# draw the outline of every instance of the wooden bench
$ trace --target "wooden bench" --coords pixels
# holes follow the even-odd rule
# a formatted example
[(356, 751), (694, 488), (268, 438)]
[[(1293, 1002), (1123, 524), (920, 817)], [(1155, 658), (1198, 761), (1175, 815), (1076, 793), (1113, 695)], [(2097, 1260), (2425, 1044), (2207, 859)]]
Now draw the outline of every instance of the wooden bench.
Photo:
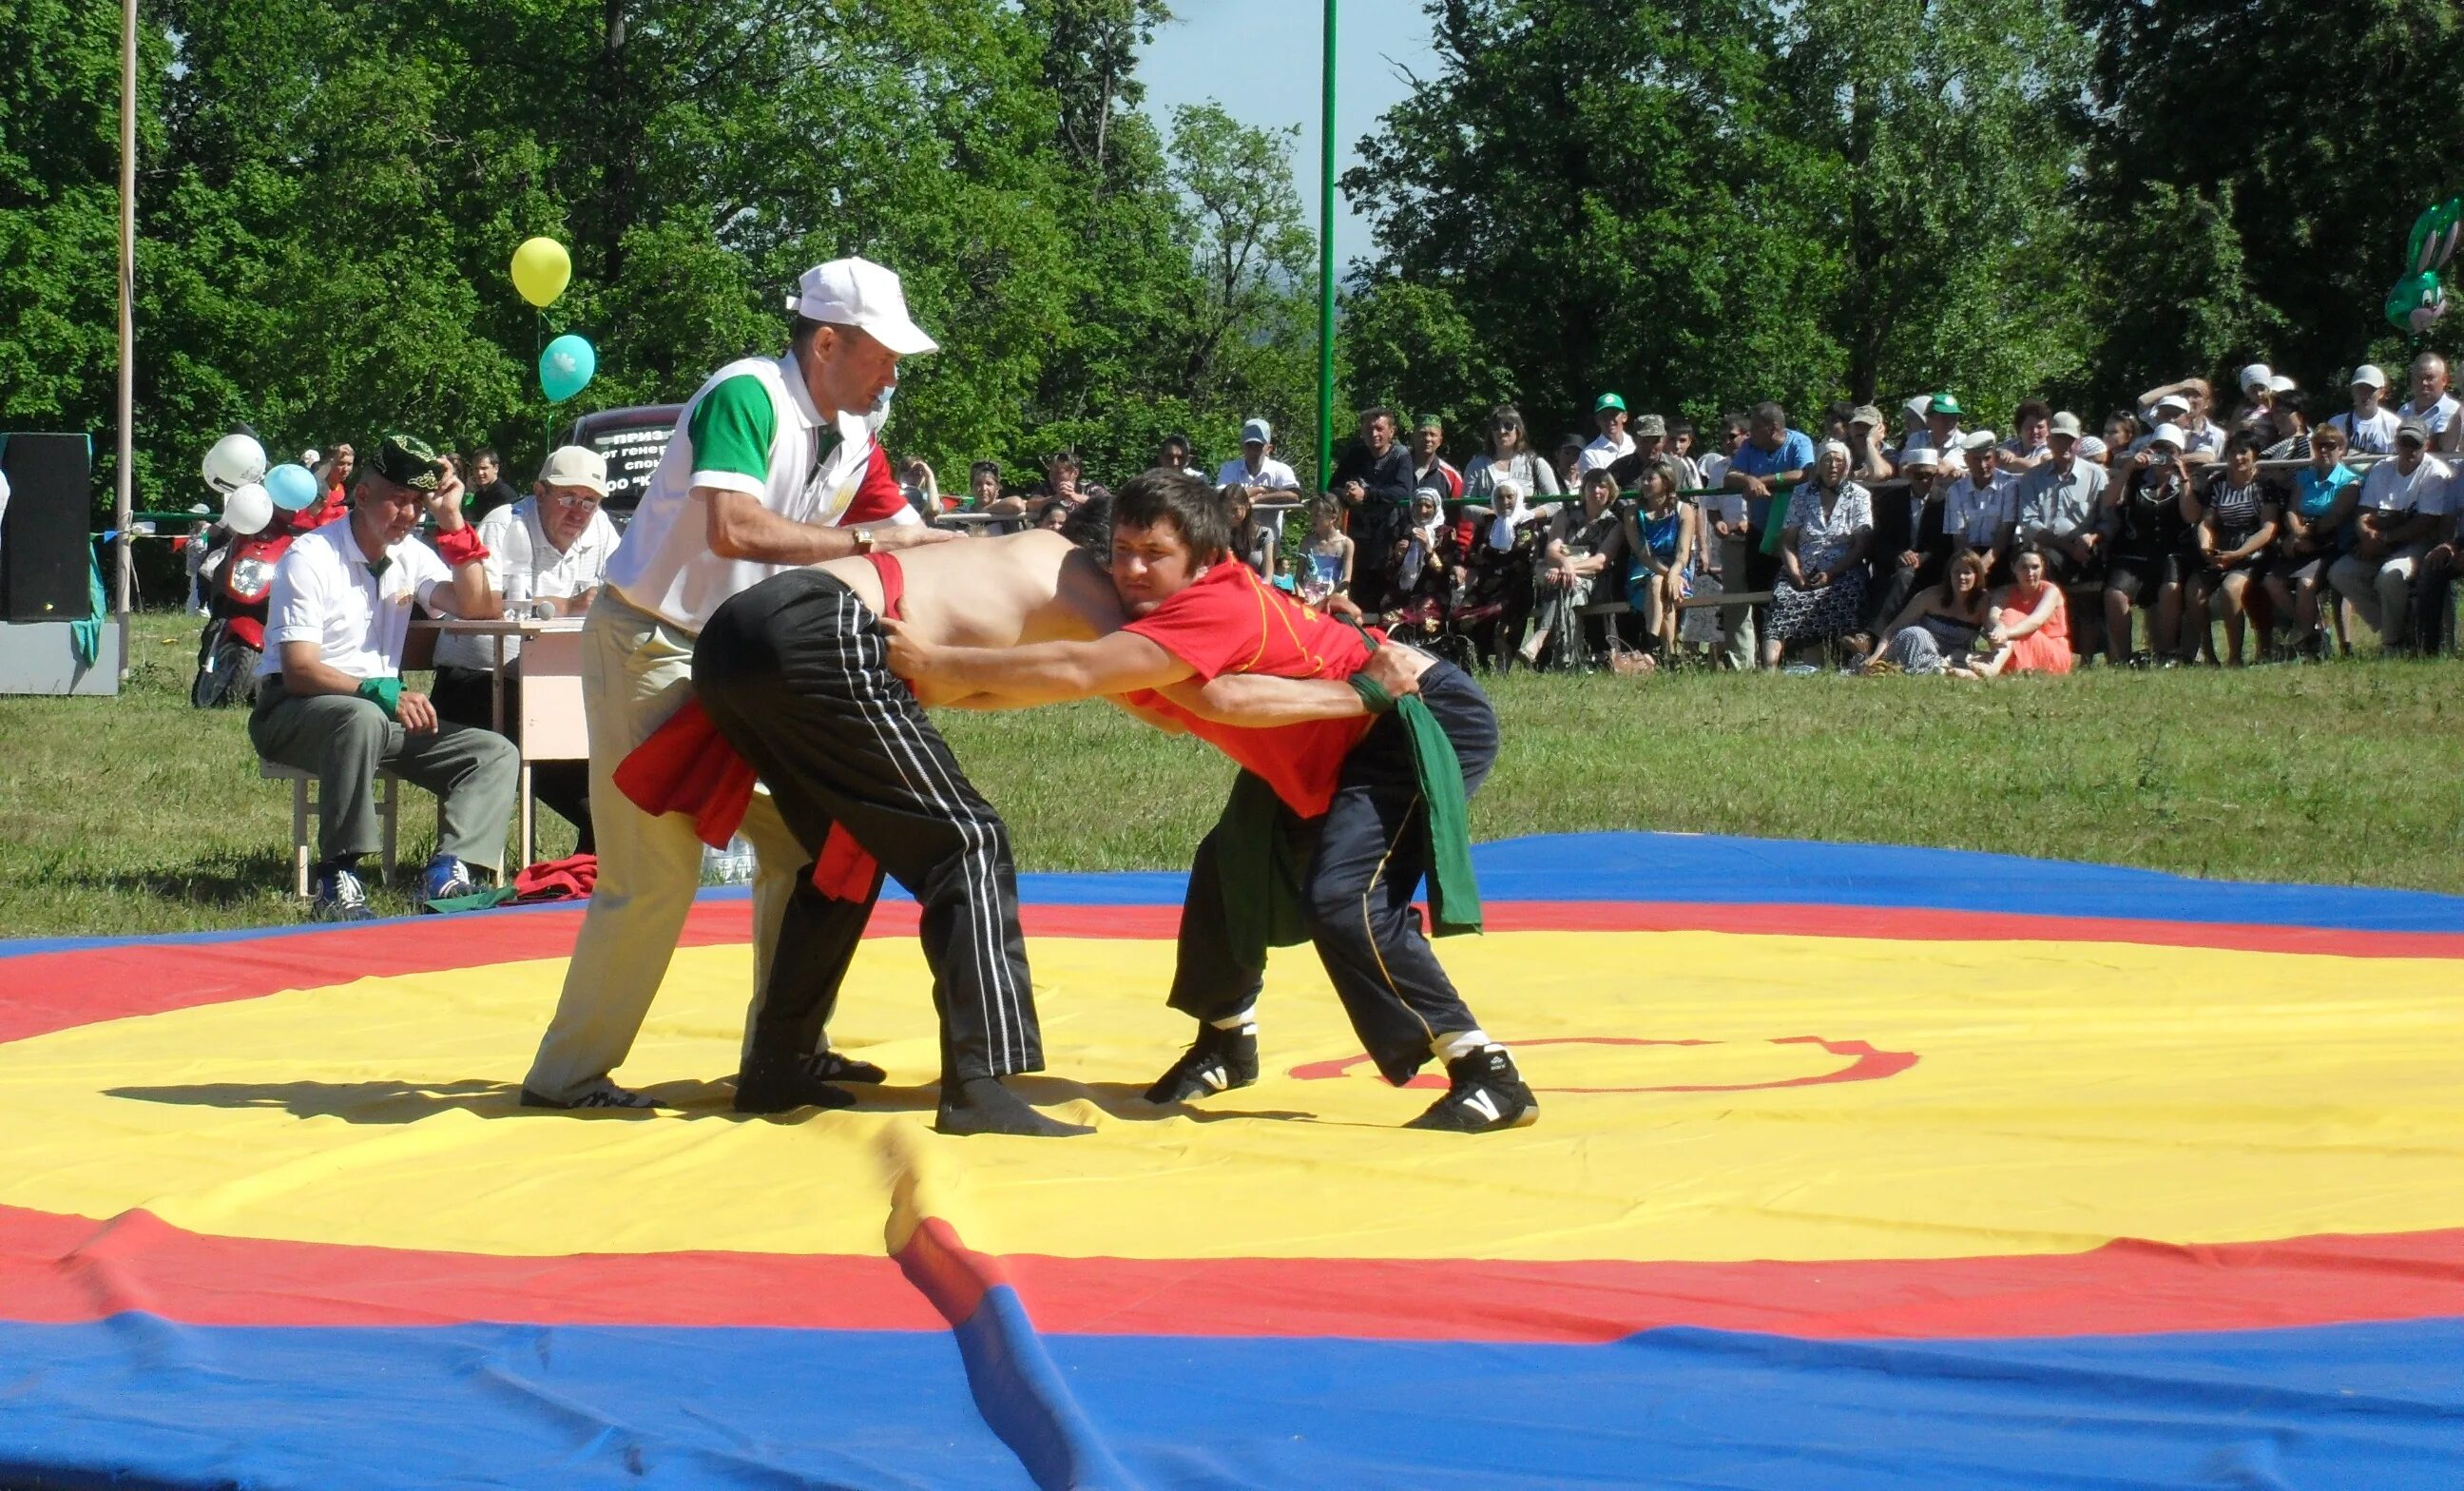
[[(313, 895), (309, 879), (312, 835), (311, 814), (317, 808), (318, 776), (311, 771), (275, 763), (260, 761), (260, 779), (290, 782), (293, 790), (292, 837), (295, 895), (303, 901)], [(389, 879), (395, 869), (399, 779), (391, 771), (380, 771), (378, 807), (382, 827), (382, 873)]]

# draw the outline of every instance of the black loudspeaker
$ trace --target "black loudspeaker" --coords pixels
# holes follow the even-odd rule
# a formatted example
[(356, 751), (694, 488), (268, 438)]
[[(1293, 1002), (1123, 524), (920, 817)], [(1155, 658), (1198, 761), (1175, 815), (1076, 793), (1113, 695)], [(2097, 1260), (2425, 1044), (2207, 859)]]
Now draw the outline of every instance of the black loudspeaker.
[(0, 513), (0, 614), (14, 622), (78, 620), (91, 614), (89, 584), (89, 526), (92, 498), (90, 439), (83, 434), (11, 434), (0, 436), (0, 474), (5, 474), (11, 493), (4, 513)]

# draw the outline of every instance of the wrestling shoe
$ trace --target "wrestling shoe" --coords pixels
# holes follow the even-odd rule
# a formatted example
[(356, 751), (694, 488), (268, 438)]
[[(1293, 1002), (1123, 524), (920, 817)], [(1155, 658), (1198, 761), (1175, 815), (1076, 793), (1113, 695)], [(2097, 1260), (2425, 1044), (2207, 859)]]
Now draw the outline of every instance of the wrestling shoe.
[(1520, 1075), (1508, 1052), (1503, 1046), (1492, 1046), (1446, 1063), (1451, 1089), (1426, 1111), (1404, 1126), (1417, 1129), (1479, 1133), (1522, 1126), (1537, 1122), (1537, 1101)]
[(1145, 1093), (1146, 1102), (1160, 1105), (1191, 1101), (1255, 1083), (1259, 1075), (1258, 1044), (1254, 1026), (1227, 1031), (1209, 1024), (1202, 1024), (1197, 1041)]
[(423, 873), (418, 900), (423, 912), (433, 902), (473, 894), (475, 887), (463, 861), (450, 855), (439, 854), (432, 857)]
[(879, 1084), (886, 1081), (887, 1072), (876, 1064), (849, 1057), (834, 1051), (825, 1050), (803, 1058), (803, 1072), (817, 1082), (838, 1082)]
[(654, 1110), (664, 1106), (647, 1095), (624, 1088), (604, 1078), (571, 1099), (553, 1098), (527, 1087), (520, 1090), (520, 1106), (566, 1111), (608, 1109), (638, 1110)]
[(807, 1106), (828, 1109), (853, 1107), (858, 1101), (852, 1093), (816, 1078), (805, 1063), (811, 1058), (767, 1058), (748, 1063), (738, 1075), (733, 1107), (740, 1114), (778, 1114)]
[(315, 898), (310, 908), (311, 919), (318, 922), (341, 923), (373, 920), (363, 882), (353, 870), (337, 868), (323, 872), (317, 879)]

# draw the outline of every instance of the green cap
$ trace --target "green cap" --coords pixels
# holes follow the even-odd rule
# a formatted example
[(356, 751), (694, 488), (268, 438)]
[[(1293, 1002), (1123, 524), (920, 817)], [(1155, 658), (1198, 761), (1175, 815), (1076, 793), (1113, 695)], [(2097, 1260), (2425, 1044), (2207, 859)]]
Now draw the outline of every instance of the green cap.
[(1420, 429), (1444, 431), (1447, 423), (1434, 414), (1421, 414), (1420, 419)]
[(1964, 412), (1954, 396), (1947, 392), (1941, 392), (1933, 395), (1928, 407), (1928, 412), (1957, 417), (1962, 415)]
[(383, 439), (368, 465), (378, 476), (394, 484), (421, 491), (433, 491), (438, 486), (442, 472), (442, 463), (431, 447), (415, 436), (392, 433)]
[(1595, 405), (1595, 413), (1611, 410), (1622, 412), (1627, 409), (1626, 403), (1618, 393), (1611, 391), (1601, 394)]

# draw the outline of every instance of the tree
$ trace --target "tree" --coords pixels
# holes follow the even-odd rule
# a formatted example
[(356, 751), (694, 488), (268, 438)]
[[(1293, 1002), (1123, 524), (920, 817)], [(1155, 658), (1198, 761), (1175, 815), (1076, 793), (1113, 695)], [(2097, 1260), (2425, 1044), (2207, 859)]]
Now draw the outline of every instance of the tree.
[[(1229, 443), (1241, 406), (1284, 416), (1301, 407), (1305, 338), (1287, 310), (1296, 217), (1279, 145), (1197, 124), (1176, 159), (1138, 107), (1135, 47), (1165, 11), (1144, 0), (443, 0), (413, 7), (357, 0), (144, 0), (139, 258), (141, 504), (187, 506), (201, 452), (234, 422), (250, 422), (277, 455), (406, 429), (446, 445), (496, 444), (518, 478), (563, 421), (586, 409), (681, 399), (726, 360), (784, 345), (783, 296), (804, 266), (858, 252), (899, 270), (913, 312), (944, 350), (904, 366), (891, 440), (947, 468), (991, 455), (1017, 468), (1056, 442), (1101, 440), (1111, 479), (1143, 463), (1166, 421)], [(0, 23), (28, 42), (0, 56), (0, 394), (11, 421), (112, 433), (118, 7), (109, 0), (0, 0)], [(575, 278), (544, 315), (518, 300), (506, 277), (513, 247), (540, 233), (568, 245)], [(599, 376), (573, 405), (546, 406), (533, 369), (542, 341), (572, 329), (600, 349)]]
[(1354, 292), (1397, 307), (1389, 284), (1440, 287), (1492, 366), (1516, 371), (1512, 386), (1422, 388), (1421, 402), (1463, 412), (1514, 397), (1535, 430), (1580, 428), (1598, 389), (1615, 387), (1637, 408), (1683, 409), (1702, 416), (1749, 397), (1807, 398), (1837, 384), (1842, 353), (1827, 328), (1842, 263), (1837, 243), (1810, 229), (1818, 159), (1776, 125), (1791, 104), (1777, 87), (1770, 15), (1745, 0), (1667, 0), (1639, 6), (1613, 0), (1434, 0), (1439, 64), (1361, 145), (1364, 165), (1344, 176), (1345, 192), (1370, 221), (1379, 254), (1358, 272)]
[(2084, 359), (2088, 321), (2080, 278), (2070, 271), (2077, 238), (2065, 193), (2080, 161), (2085, 64), (2080, 37), (2059, 12), (2036, 0), (1810, 0), (1778, 12), (1786, 53), (1778, 81), (1794, 105), (1778, 125), (1819, 153), (1830, 187), (1815, 219), (1841, 245), (1842, 278), (1827, 328), (1846, 353), (1846, 393), (1860, 404), (1916, 389), (1950, 388), (1987, 408), (2005, 409), (2075, 373)]
[[(2453, 149), (2453, 80), (2464, 63), (2464, 18), (2449, 0), (2389, 0), (2328, 9), (2283, 0), (2068, 0), (2071, 13), (2094, 37), (2092, 153), (2082, 193), (2098, 231), (2099, 280), (2111, 294), (2140, 298), (2155, 315), (2142, 320), (2100, 316), (2114, 328), (2095, 362), (2096, 386), (2114, 393), (2195, 372), (2220, 376), (2239, 362), (2264, 360), (2320, 390), (2336, 389), (2354, 364), (2374, 358), (2401, 361), (2407, 340), (2392, 335), (2379, 309), (2399, 273), (2409, 226), (2423, 207), (2464, 187)], [(2168, 346), (2176, 325), (2158, 288), (2145, 285), (2153, 243), (2188, 239), (2216, 275), (2186, 287), (2195, 339)]]

